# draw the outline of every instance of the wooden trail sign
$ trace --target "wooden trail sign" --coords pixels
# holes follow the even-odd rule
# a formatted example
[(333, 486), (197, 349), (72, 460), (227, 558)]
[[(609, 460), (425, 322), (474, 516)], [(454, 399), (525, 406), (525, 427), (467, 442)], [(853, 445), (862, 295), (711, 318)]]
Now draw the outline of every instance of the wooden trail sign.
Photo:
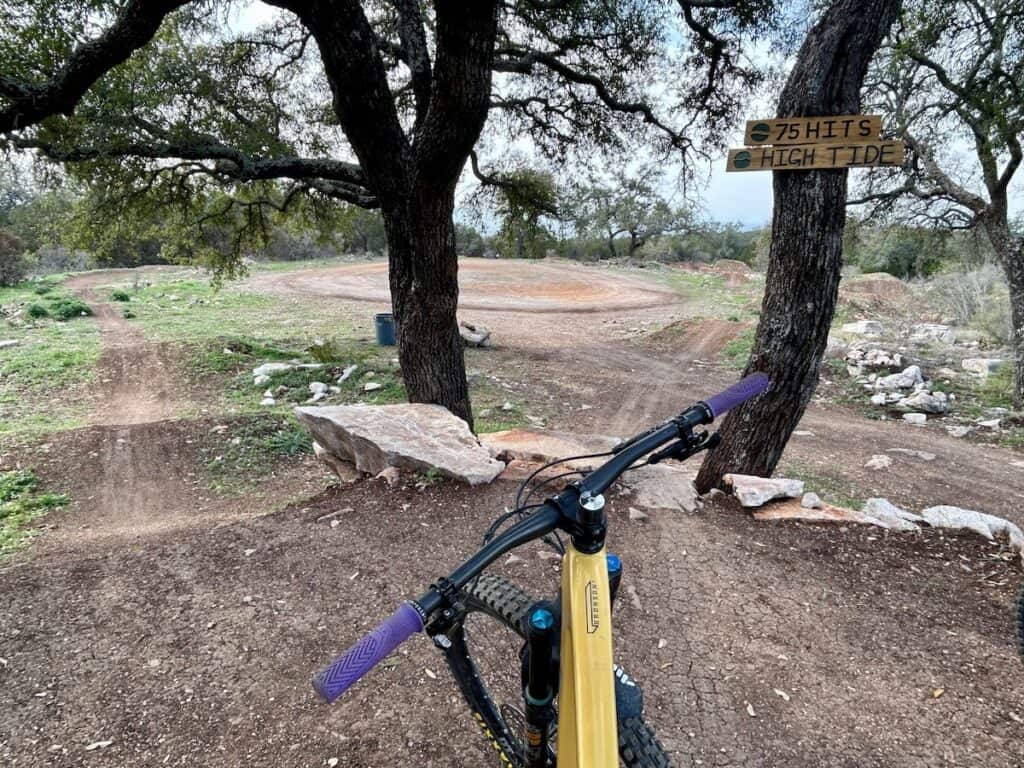
[(900, 165), (904, 158), (904, 145), (902, 141), (879, 140), (865, 142), (807, 144), (792, 146), (733, 149), (728, 152), (727, 172), (774, 171), (824, 169)]
[(902, 165), (906, 148), (901, 140), (884, 140), (880, 138), (881, 118), (876, 115), (837, 115), (835, 116), (788, 118), (747, 121), (745, 135), (745, 148), (729, 150), (726, 172), (773, 171), (846, 168)]
[(746, 146), (773, 145), (777, 146), (800, 144), (865, 141), (879, 138), (882, 125), (881, 117), (876, 115), (841, 115), (836, 116), (775, 119), (747, 121), (744, 142)]

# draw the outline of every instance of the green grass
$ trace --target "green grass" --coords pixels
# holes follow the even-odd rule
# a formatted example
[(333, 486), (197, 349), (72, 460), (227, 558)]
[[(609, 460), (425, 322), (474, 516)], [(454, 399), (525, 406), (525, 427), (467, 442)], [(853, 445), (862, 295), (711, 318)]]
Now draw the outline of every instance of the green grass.
[(745, 367), (751, 353), (756, 334), (756, 327), (752, 326), (744, 329), (723, 347), (722, 356), (730, 367), (741, 370)]
[(726, 318), (737, 321), (758, 317), (763, 291), (763, 281), (751, 281), (734, 288), (727, 287), (726, 278), (720, 275), (674, 268), (655, 273), (662, 281), (690, 302), (696, 305), (696, 316)]
[(825, 503), (856, 510), (861, 509), (867, 497), (863, 494), (862, 490), (853, 484), (822, 469), (800, 461), (786, 461), (776, 470), (775, 476), (804, 480), (806, 491), (815, 492)]
[[(233, 414), (289, 411), (293, 406), (304, 404), (311, 398), (310, 383), (318, 382), (337, 387), (321, 404), (328, 405), (351, 404), (386, 404), (406, 401), (406, 395), (392, 349), (378, 347), (366, 341), (340, 340), (331, 343), (339, 362), (323, 364), (318, 368), (295, 368), (270, 375), (269, 381), (258, 386), (254, 384), (253, 369), (265, 362), (295, 362), (305, 364), (317, 364), (310, 352), (299, 347), (257, 339), (233, 337), (214, 339), (192, 347), (191, 354), (186, 356), (186, 372), (195, 385), (218, 389), (217, 402), (219, 409)], [(259, 404), (266, 389), (274, 393), (276, 405), (270, 407)], [(345, 368), (353, 363), (357, 369), (343, 384), (336, 383)], [(381, 384), (379, 389), (367, 393), (363, 387), (370, 381)]]
[(0, 559), (4, 558), (26, 543), (32, 534), (28, 527), (32, 522), (49, 511), (63, 507), (69, 503), (69, 499), (66, 495), (49, 493), (40, 491), (38, 479), (33, 472), (26, 470), (0, 472)]
[[(78, 395), (83, 386), (91, 381), (101, 352), (100, 331), (91, 319), (79, 319), (73, 308), (75, 300), (59, 292), (52, 280), (41, 283), (27, 283), (11, 288), (0, 289), (0, 303), (8, 317), (0, 328), (0, 339), (16, 339), (19, 344), (0, 351), (0, 436), (15, 433), (45, 433), (75, 425), (86, 407)], [(63, 307), (71, 317), (71, 322), (60, 322), (52, 318), (29, 320), (25, 317), (27, 307), (39, 302), (38, 289), (49, 286), (44, 301), (48, 307)]]
[[(341, 309), (333, 302), (327, 307), (314, 299), (273, 296), (246, 290), (240, 283), (228, 283), (219, 289), (200, 276), (182, 278), (181, 273), (155, 276), (151, 284), (139, 286), (131, 301), (133, 324), (153, 341), (202, 343), (220, 337), (250, 339), (259, 339), (265, 342), (284, 342), (301, 349), (307, 348), (318, 339), (334, 339), (371, 338), (373, 331), (373, 314), (379, 307), (357, 312)], [(111, 290), (127, 290), (126, 285), (110, 286)]]
[(236, 420), (223, 429), (210, 433), (197, 450), (206, 485), (219, 494), (228, 495), (243, 494), (268, 475), (279, 461), (312, 453), (312, 437), (291, 415), (265, 414)]

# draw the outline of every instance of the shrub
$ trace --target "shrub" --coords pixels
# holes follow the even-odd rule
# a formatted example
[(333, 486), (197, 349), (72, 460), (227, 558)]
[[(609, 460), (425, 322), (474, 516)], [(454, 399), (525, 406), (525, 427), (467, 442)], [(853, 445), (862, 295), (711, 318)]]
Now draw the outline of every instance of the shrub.
[(993, 264), (987, 264), (980, 267), (964, 271), (950, 271), (941, 273), (932, 278), (928, 291), (930, 300), (943, 315), (951, 318), (959, 325), (967, 325), (990, 299), (990, 295), (1006, 283), (1001, 269)]
[(20, 239), (5, 230), (0, 230), (0, 286), (12, 286), (22, 281), (28, 273), (29, 265), (24, 256), (24, 245)]
[(43, 305), (39, 303), (32, 303), (27, 306), (26, 313), (30, 319), (40, 319), (48, 317), (50, 314), (48, 309)]
[(334, 340), (316, 340), (308, 349), (309, 354), (319, 363), (326, 364), (345, 362), (347, 358), (345, 351)]
[(132, 319), (137, 318), (135, 314), (131, 309), (126, 307), (122, 312), (122, 317), (125, 319)]
[(981, 306), (972, 319), (972, 326), (984, 332), (999, 344), (1009, 344), (1013, 337), (1013, 328), (1008, 290), (996, 290), (986, 296), (983, 300)]
[(53, 286), (48, 283), (40, 283), (33, 288), (33, 292), (37, 295), (41, 296), (46, 294), (53, 290)]
[(121, 302), (128, 302), (132, 299), (130, 295), (125, 289), (116, 289), (111, 292), (110, 297), (112, 301)]
[(67, 321), (80, 316), (93, 314), (91, 308), (79, 299), (71, 297), (59, 297), (51, 301), (50, 308), (50, 312), (55, 319), (62, 321)]

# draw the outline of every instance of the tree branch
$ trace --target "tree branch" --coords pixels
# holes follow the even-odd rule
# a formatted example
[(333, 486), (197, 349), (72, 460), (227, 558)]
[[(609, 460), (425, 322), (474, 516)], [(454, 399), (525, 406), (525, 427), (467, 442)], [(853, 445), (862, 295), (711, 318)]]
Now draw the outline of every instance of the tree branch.
[(169, 14), (191, 0), (131, 0), (110, 28), (97, 38), (76, 48), (60, 70), (46, 83), (38, 85), (16, 81), (6, 76), (0, 85), (0, 94), (11, 103), (0, 109), (0, 135), (24, 129), (56, 114), (70, 115), (83, 96), (101, 76), (128, 59), (133, 52), (147, 44), (154, 36), (163, 20)]

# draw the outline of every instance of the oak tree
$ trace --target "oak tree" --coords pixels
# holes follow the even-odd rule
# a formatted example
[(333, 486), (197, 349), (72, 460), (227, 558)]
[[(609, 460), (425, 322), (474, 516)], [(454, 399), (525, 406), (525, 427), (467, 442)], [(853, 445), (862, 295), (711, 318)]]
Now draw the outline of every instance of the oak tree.
[[(847, 196), (847, 170), (817, 170), (774, 172), (772, 234), (761, 315), (746, 372), (766, 371), (772, 383), (769, 392), (728, 413), (721, 428), (722, 444), (707, 456), (698, 474), (697, 486), (702, 492), (719, 485), (725, 472), (770, 476), (776, 466), (817, 385), (838, 294)], [(861, 105), (861, 90), (871, 60), (901, 8), (899, 0), (833, 0), (806, 36), (778, 102), (778, 118), (857, 114)]]
[[(491, 114), (495, 129), (527, 138), (548, 158), (566, 157), (570, 147), (622, 149), (637, 141), (685, 157), (701, 134), (731, 123), (742, 90), (758, 78), (737, 41), (772, 11), (769, 0), (484, 0), (266, 0), (280, 11), (271, 23), (250, 30), (229, 22), (236, 4), (225, 0), (42, 0), (30, 4), (0, 0), (0, 136), (7, 147), (36, 150), (97, 190), (111, 203), (105, 225), (115, 228), (136, 218), (164, 221), (171, 251), (194, 256), (206, 227), (231, 226), (237, 255), (268, 219), (296, 209), (312, 217), (327, 216), (340, 203), (381, 209), (387, 236), (390, 284), (402, 373), (410, 400), (442, 404), (471, 423), (472, 417), (456, 315), (458, 286), (453, 214), (456, 183)], [(668, 61), (674, 80), (658, 84)], [(499, 175), (482, 168), (483, 180)]]
[(876, 218), (887, 218), (956, 229), (967, 228), (982, 231), (993, 247), (1009, 284), (1015, 365), (1014, 404), (1024, 409), (1024, 236), (1012, 228), (1009, 215), (1009, 190), (1024, 158), (1024, 4), (1019, 0), (970, 0), (953, 3), (930, 0), (908, 1), (902, 19), (872, 69), (868, 93), (872, 107), (882, 113), (908, 146), (908, 159), (902, 168), (873, 172), (856, 201), (870, 205)]

